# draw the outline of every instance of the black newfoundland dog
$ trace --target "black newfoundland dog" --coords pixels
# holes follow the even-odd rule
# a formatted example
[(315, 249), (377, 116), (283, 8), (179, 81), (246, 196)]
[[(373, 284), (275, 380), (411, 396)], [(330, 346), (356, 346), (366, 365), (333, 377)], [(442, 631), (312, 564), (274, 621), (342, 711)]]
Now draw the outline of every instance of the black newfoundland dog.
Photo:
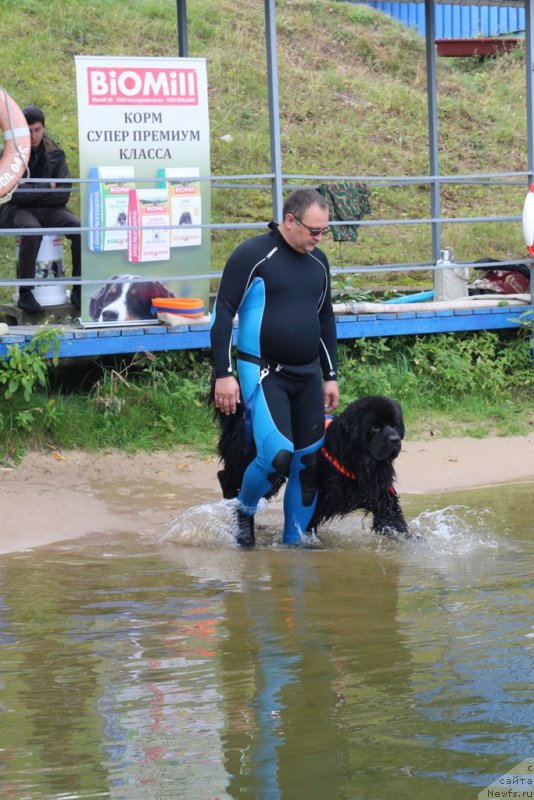
[[(360, 510), (373, 515), (372, 529), (378, 533), (393, 536), (403, 535), (408, 538), (410, 534), (394, 487), (395, 473), (393, 463), (400, 451), (405, 431), (401, 407), (397, 401), (384, 396), (366, 396), (349, 404), (345, 410), (328, 421), (319, 465), (319, 493), (317, 507), (307, 531), (314, 534), (321, 523)], [(220, 424), (218, 452), (224, 468), (217, 472), (224, 498), (229, 499), (237, 497), (245, 469), (254, 456), (253, 452), (246, 452), (243, 409), (241, 405), (233, 416), (215, 412)], [(280, 488), (283, 481), (267, 496), (272, 497)]]

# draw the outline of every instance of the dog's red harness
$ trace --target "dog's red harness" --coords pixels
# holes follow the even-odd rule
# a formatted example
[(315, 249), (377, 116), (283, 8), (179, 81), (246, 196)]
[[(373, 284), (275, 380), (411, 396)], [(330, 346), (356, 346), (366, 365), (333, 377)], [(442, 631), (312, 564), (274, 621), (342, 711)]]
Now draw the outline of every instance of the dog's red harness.
[[(321, 451), (324, 456), (334, 468), (338, 470), (342, 474), (346, 477), (352, 480), (356, 481), (357, 477), (355, 473), (347, 470), (341, 465), (337, 459), (328, 452), (327, 448), (323, 445)], [(329, 426), (332, 422), (334, 418), (333, 416), (327, 416), (325, 419), (325, 431)]]
[(355, 473), (347, 470), (340, 464), (338, 460), (333, 457), (327, 450), (324, 445), (321, 449), (322, 453), (329, 462), (342, 474), (346, 477), (352, 480), (356, 481), (357, 477)]
[[(343, 475), (351, 480), (356, 481), (358, 476), (355, 473), (344, 468), (335, 457), (330, 454), (325, 445), (320, 450), (329, 463)], [(325, 431), (332, 422), (334, 418), (332, 415), (325, 418)], [(392, 485), (389, 485), (388, 490), (391, 496), (396, 496), (396, 491)]]

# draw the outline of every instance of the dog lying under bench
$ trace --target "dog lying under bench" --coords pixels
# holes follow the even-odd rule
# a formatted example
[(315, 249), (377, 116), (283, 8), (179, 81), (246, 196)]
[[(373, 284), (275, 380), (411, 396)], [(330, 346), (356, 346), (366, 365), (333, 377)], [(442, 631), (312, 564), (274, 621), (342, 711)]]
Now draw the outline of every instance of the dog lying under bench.
[[(378, 533), (393, 536), (403, 535), (408, 538), (410, 534), (398, 497), (393, 485), (395, 478), (394, 461), (400, 452), (405, 430), (401, 407), (397, 401), (383, 396), (365, 396), (349, 404), (344, 411), (328, 420), (319, 463), (319, 492), (317, 506), (307, 532), (315, 534), (320, 523), (360, 510), (372, 515), (372, 530)], [(224, 498), (231, 499), (238, 495), (245, 470), (254, 457), (254, 452), (247, 452), (243, 406), (239, 406), (236, 414), (226, 415), (216, 411), (220, 426), (218, 451), (223, 467), (217, 474)], [(282, 480), (266, 497), (273, 497), (282, 486)]]

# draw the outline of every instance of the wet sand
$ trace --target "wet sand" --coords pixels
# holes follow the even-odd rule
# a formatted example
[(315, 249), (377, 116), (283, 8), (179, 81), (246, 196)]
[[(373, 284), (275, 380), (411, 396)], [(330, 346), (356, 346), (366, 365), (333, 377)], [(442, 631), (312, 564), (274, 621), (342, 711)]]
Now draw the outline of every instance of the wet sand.
[[(30, 452), (18, 466), (3, 464), (0, 468), (0, 506), (1, 510), (0, 553), (10, 552), (95, 533), (122, 531), (131, 532), (152, 530), (170, 521), (180, 512), (192, 506), (222, 499), (216, 476), (218, 465), (216, 458), (202, 459), (182, 451), (129, 455), (114, 450), (96, 455), (78, 451)], [(534, 480), (534, 434), (522, 437), (491, 437), (481, 440), (465, 438), (405, 442), (396, 464), (399, 495), (446, 492), (460, 489)]]

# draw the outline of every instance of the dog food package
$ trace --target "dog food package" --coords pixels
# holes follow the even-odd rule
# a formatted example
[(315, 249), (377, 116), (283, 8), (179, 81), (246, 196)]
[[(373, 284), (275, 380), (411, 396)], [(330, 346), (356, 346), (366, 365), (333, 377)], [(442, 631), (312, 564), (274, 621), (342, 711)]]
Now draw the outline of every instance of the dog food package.
[(201, 225), (201, 190), (199, 181), (187, 180), (199, 176), (199, 169), (195, 167), (187, 167), (183, 168), (164, 168), (158, 170), (159, 187), (166, 188), (168, 194), (171, 217), (171, 247), (190, 246), (196, 246), (201, 244), (202, 229), (191, 226)]
[(133, 263), (152, 261), (162, 261), (170, 259), (170, 219), (168, 197), (167, 192), (163, 189), (150, 189), (140, 190), (130, 189), (128, 211), (128, 239), (127, 256), (129, 261)]
[(89, 227), (94, 229), (89, 232), (89, 248), (93, 251), (99, 252), (117, 250), (127, 250), (127, 233), (126, 229), (129, 195), (130, 188), (135, 187), (133, 167), (92, 167), (89, 171), (90, 182), (89, 187), (88, 205)]

